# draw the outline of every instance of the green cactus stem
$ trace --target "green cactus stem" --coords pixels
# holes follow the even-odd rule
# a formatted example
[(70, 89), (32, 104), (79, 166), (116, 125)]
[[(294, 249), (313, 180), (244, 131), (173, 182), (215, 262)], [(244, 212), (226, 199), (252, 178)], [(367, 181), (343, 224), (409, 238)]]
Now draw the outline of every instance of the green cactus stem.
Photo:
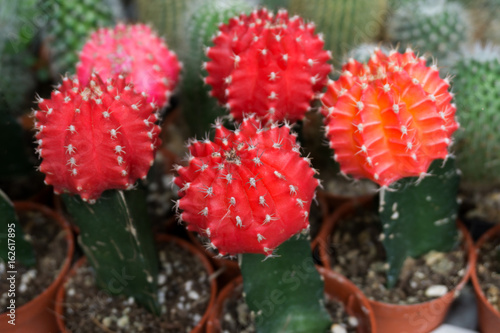
[(216, 118), (223, 116), (227, 113), (226, 109), (218, 105), (215, 99), (209, 96), (209, 87), (203, 83), (202, 77), (208, 75), (202, 68), (203, 63), (209, 60), (204, 53), (204, 47), (212, 45), (211, 40), (218, 30), (219, 23), (226, 23), (232, 17), (244, 12), (248, 13), (252, 8), (248, 3), (242, 0), (217, 0), (201, 3), (186, 22), (185, 31), (187, 32), (181, 57), (184, 65), (184, 74), (182, 90), (182, 112), (189, 121), (191, 132), (191, 136), (202, 137), (209, 131)]
[[(14, 260), (28, 267), (34, 266), (36, 262), (34, 251), (31, 243), (27, 240), (17, 217), (13, 203), (12, 203), (4, 192), (0, 190), (0, 259), (7, 265), (9, 262)], [(8, 271), (10, 266), (7, 266), (7, 269)]]
[(414, 178), (405, 178), (392, 185), (391, 188), (382, 192), (380, 198), (379, 214), (383, 228), (383, 243), (386, 250), (389, 267), (387, 274), (387, 282), (389, 289), (396, 285), (403, 263), (407, 257), (419, 257), (433, 250), (441, 252), (451, 251), (457, 244), (458, 234), (456, 222), (458, 206), (457, 195), (460, 179), (453, 158), (449, 158), (444, 164), (442, 160), (435, 160), (427, 172), (431, 175), (422, 179)]
[(259, 254), (242, 254), (240, 265), (244, 282), (244, 290), (246, 297), (246, 302), (250, 310), (255, 313), (255, 319), (256, 331), (268, 333), (302, 332), (306, 333), (326, 332), (331, 323), (331, 319), (324, 306), (324, 284), (314, 265), (309, 241), (303, 236), (292, 238), (280, 245), (277, 257), (269, 258)]
[(67, 209), (80, 229), (79, 242), (89, 262), (95, 271), (97, 285), (112, 294), (122, 294), (133, 297), (140, 304), (155, 314), (159, 314), (159, 305), (157, 299), (157, 290), (158, 260), (154, 245), (154, 239), (147, 215), (144, 193), (139, 190), (124, 191), (108, 190), (93, 204), (86, 203), (78, 196), (62, 195), (63, 199)]
[(319, 0), (315, 1), (305, 0), (290, 0), (289, 8), (290, 14), (297, 14), (306, 19), (313, 21), (316, 25), (316, 33), (324, 33), (325, 47), (333, 53), (334, 65), (338, 66), (344, 54), (355, 46), (361, 43), (373, 41), (379, 37), (382, 27), (385, 23), (385, 16), (387, 8), (387, 0)]

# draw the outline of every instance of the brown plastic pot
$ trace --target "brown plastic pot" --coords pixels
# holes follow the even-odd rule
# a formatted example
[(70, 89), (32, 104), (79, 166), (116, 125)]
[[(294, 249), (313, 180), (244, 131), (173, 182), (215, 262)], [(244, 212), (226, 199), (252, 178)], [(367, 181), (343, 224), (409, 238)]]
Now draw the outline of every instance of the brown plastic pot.
[[(217, 285), (215, 279), (210, 278), (213, 275), (214, 271), (212, 266), (208, 259), (194, 246), (188, 242), (177, 237), (165, 234), (158, 234), (156, 237), (157, 242), (174, 242), (181, 247), (187, 250), (200, 259), (209, 277), (210, 281), (211, 292), (210, 293), (210, 300), (203, 316), (199, 323), (191, 330), (191, 333), (201, 333), (205, 331), (205, 326), (216, 300), (217, 290)], [(58, 328), (59, 328), (58, 332), (67, 333), (71, 333), (71, 331), (66, 328), (64, 317), (65, 286), (68, 280), (72, 278), (76, 273), (77, 269), (86, 263), (86, 257), (81, 257), (74, 265), (64, 281), (59, 288), (57, 292), (55, 308)]]
[(200, 240), (197, 236), (195, 232), (187, 231), (188, 237), (194, 246), (200, 251), (205, 254), (212, 263), (215, 269), (215, 273), (219, 286), (222, 287), (239, 275), (241, 272), (237, 261), (223, 258), (219, 258), (215, 256), (204, 247)]
[[(467, 252), (467, 264), (465, 268), (464, 276), (455, 288), (441, 297), (423, 303), (408, 305), (391, 304), (369, 299), (370, 304), (375, 316), (377, 331), (385, 333), (427, 333), (438, 327), (442, 323), (453, 300), (458, 296), (461, 289), (465, 286), (471, 273), (474, 249), (473, 242), (466, 228), (460, 222), (458, 224), (459, 229), (464, 237), (464, 245)], [(329, 253), (329, 248), (330, 238), (337, 223), (340, 219), (351, 214), (357, 209), (370, 209), (373, 202), (371, 199), (367, 198), (356, 202), (352, 201), (344, 204), (332, 214), (323, 221), (322, 229), (312, 244), (318, 247), (321, 261), (325, 268), (332, 270)]]
[[(351, 282), (342, 276), (330, 270), (317, 266), (317, 269), (324, 279), (325, 287), (325, 294), (334, 299), (341, 302), (344, 306), (348, 314), (357, 318), (359, 323), (358, 330), (359, 333), (376, 333), (375, 320), (369, 302), (360, 290)], [(221, 322), (225, 301), (232, 295), (235, 288), (242, 284), (243, 280), (242, 275), (234, 279), (223, 288), (218, 297), (212, 313), (210, 315), (207, 324), (207, 333), (221, 333)]]
[(63, 264), (55, 280), (44, 291), (29, 302), (15, 310), (15, 327), (7, 322), (11, 319), (8, 312), (0, 315), (0, 332), (5, 333), (31, 333), (36, 332), (51, 333), (55, 333), (59, 332), (54, 311), (55, 297), (57, 289), (59, 288), (70, 267), (74, 251), (74, 242), (70, 227), (65, 219), (59, 214), (47, 207), (36, 203), (26, 201), (14, 202), (17, 211), (38, 211), (47, 217), (56, 221), (66, 233), (66, 239), (67, 253)]
[(486, 242), (496, 236), (500, 235), (500, 224), (488, 230), (485, 234), (484, 233), (477, 242), (473, 256), (473, 268), (471, 274), (472, 283), (475, 291), (478, 307), (478, 319), (480, 332), (485, 333), (497, 333), (500, 329), (500, 313), (489, 302), (481, 289), (477, 273), (477, 263), (479, 250), (483, 245)]

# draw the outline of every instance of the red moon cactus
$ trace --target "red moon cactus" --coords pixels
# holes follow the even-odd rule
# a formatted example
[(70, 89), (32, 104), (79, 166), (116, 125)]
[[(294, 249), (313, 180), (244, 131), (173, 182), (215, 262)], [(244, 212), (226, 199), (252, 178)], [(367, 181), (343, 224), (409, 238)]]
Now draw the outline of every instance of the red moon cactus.
[(238, 121), (242, 121), (244, 114), (253, 113), (267, 121), (295, 121), (303, 119), (306, 111), (310, 109), (310, 103), (326, 84), (332, 67), (326, 62), (332, 57), (323, 48), (324, 43), (319, 36), (314, 34), (314, 24), (305, 24), (299, 16), (289, 17), (286, 11), (282, 10), (275, 16), (264, 8), (249, 15), (244, 14), (229, 20), (228, 24), (221, 25), (218, 35), (213, 40), (214, 46), (207, 49), (206, 54), (212, 60), (205, 64), (208, 75), (204, 81), (212, 87), (211, 95), (230, 110), (231, 115)]
[(351, 59), (344, 67), (339, 80), (329, 83), (326, 93), (322, 97), (322, 112), (325, 116), (326, 133), (342, 172), (357, 178), (368, 178), (382, 186), (387, 186), (404, 177), (417, 177), (425, 175), (432, 161), (436, 159), (445, 159), (448, 155), (448, 148), (452, 142), (451, 135), (458, 127), (455, 117), (456, 106), (451, 103), (452, 95), (448, 90), (449, 84), (448, 79), (441, 79), (436, 66), (427, 67), (425, 59), (417, 57), (410, 49), (403, 54), (392, 51), (388, 56), (378, 49), (366, 65)]
[(157, 108), (151, 103), (147, 103), (146, 93), (137, 94), (123, 76), (108, 80), (105, 84), (98, 75), (93, 74), (87, 86), (80, 85), (78, 79), (65, 77), (59, 88), (53, 92), (49, 100), (39, 99), (39, 110), (35, 111), (38, 147), (37, 151), (43, 160), (39, 169), (46, 175), (45, 182), (54, 186), (55, 193), (68, 192), (79, 194), (84, 201), (97, 199), (105, 189), (126, 189), (132, 186), (138, 178), (144, 178), (153, 162), (156, 150), (160, 143), (158, 136), (160, 129), (156, 123), (158, 119), (156, 114)]
[(183, 211), (180, 218), (187, 223), (187, 229), (201, 233), (210, 239), (212, 247), (217, 248), (220, 254), (259, 253), (270, 255), (277, 246), (309, 225), (308, 218), (309, 210), (318, 182), (310, 165), (309, 159), (301, 156), (294, 136), (289, 133), (290, 129), (287, 125), (280, 127), (273, 125), (269, 128), (263, 128), (253, 115), (244, 119), (240, 127), (233, 133), (217, 122), (214, 142), (208, 141), (192, 141), (189, 145), (189, 164), (185, 167), (177, 167), (178, 176), (174, 181), (180, 188), (179, 194), (181, 198), (176, 205)]

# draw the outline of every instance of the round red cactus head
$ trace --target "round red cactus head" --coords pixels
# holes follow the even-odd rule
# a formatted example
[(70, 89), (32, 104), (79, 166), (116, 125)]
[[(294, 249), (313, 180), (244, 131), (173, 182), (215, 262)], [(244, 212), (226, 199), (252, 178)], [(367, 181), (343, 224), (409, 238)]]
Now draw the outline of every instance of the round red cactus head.
[(155, 35), (148, 26), (142, 24), (130, 25), (119, 24), (114, 28), (101, 28), (92, 34), (82, 49), (77, 66), (77, 73), (79, 81), (84, 85), (88, 83), (93, 72), (97, 72), (103, 79), (121, 74), (127, 76), (127, 83), (133, 83), (137, 91), (148, 93), (148, 102), (155, 102), (161, 107), (166, 105), (171, 94), (177, 83), (180, 70), (180, 65), (174, 52), (170, 51), (164, 41)]
[(368, 178), (384, 187), (404, 177), (417, 177), (425, 175), (432, 161), (436, 159), (445, 159), (448, 155), (448, 148), (452, 142), (451, 135), (459, 127), (454, 117), (456, 108), (451, 102), (453, 96), (448, 92), (449, 80), (440, 78), (436, 65), (427, 68), (425, 59), (417, 57), (409, 48), (404, 54), (393, 51), (389, 56), (378, 50), (372, 56), (367, 65), (351, 59), (344, 67), (339, 80), (329, 83), (326, 93), (322, 97), (322, 112), (325, 116), (326, 133), (342, 172), (357, 178)]
[(158, 119), (156, 115), (157, 108), (152, 103), (148, 103), (146, 95), (136, 93), (121, 75), (104, 83), (99, 76), (93, 74), (88, 85), (84, 86), (79, 83), (78, 79), (65, 77), (61, 85), (53, 92), (49, 100), (39, 99), (39, 110), (35, 111), (38, 147), (37, 151), (43, 160), (39, 168), (46, 175), (45, 182), (53, 186), (56, 193), (67, 192), (79, 194), (84, 201), (97, 199), (105, 189), (126, 189), (132, 186), (138, 178), (145, 178), (153, 161), (155, 152), (160, 142), (158, 135), (161, 129), (155, 123)]
[(259, 253), (270, 255), (277, 246), (309, 225), (308, 218), (310, 205), (319, 182), (315, 177), (308, 158), (302, 158), (294, 135), (290, 134), (288, 125), (281, 127), (273, 125), (269, 128), (263, 128), (253, 115), (244, 119), (240, 127), (234, 131), (230, 131), (217, 122), (214, 142), (207, 140), (189, 142), (189, 164), (185, 167), (176, 167), (179, 175), (174, 181), (180, 188), (180, 199), (176, 206), (183, 211), (179, 218), (188, 223), (187, 228), (209, 237), (212, 247), (218, 249), (220, 254)]
[(243, 14), (238, 17), (230, 19), (228, 24), (221, 25), (218, 34), (213, 40), (214, 46), (207, 49), (206, 54), (212, 60), (204, 65), (208, 73), (205, 82), (212, 86), (211, 95), (217, 98), (220, 103), (228, 108), (231, 114), (237, 121), (241, 121), (244, 114), (253, 113), (265, 120), (276, 121), (295, 121), (303, 119), (306, 111), (310, 108), (310, 103), (326, 84), (331, 68), (327, 61), (331, 58), (329, 52), (323, 50), (324, 43), (320, 37), (314, 34), (314, 24), (305, 24), (298, 15), (289, 19), (287, 11), (282, 10), (275, 16), (264, 8), (247, 15)]

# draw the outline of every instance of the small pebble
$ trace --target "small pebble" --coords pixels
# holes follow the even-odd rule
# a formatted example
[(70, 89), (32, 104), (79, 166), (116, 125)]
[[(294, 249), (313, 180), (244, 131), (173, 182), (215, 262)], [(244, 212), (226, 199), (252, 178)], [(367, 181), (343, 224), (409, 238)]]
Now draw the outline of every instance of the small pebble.
[(442, 285), (433, 285), (426, 289), (425, 294), (428, 297), (440, 297), (444, 295), (448, 292), (448, 288), (446, 286)]

